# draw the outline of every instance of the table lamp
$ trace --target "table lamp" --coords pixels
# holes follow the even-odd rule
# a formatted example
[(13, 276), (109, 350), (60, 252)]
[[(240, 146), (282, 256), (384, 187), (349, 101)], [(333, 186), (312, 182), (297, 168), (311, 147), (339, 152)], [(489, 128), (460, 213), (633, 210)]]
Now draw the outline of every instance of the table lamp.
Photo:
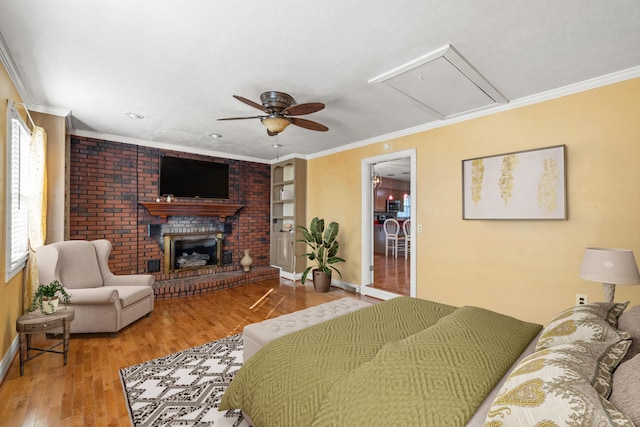
[(601, 248), (586, 248), (580, 270), (579, 277), (588, 280), (603, 283), (603, 287), (605, 298), (607, 302), (613, 302), (616, 284), (623, 284), (627, 285), (640, 284), (640, 276), (636, 262), (632, 251), (627, 249)]

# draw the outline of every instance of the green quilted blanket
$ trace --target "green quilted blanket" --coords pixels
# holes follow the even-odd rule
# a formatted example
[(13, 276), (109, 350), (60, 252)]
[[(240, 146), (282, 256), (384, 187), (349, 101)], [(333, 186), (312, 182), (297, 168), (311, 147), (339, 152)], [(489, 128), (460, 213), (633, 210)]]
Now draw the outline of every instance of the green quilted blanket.
[(328, 394), (312, 426), (464, 426), (484, 399), (537, 334), (542, 327), (490, 311), (474, 307), (463, 307), (439, 321), (436, 325), (413, 335), (402, 341), (388, 344), (370, 361), (359, 366), (343, 381), (337, 383)]
[(540, 327), (489, 311), (470, 307), (460, 309), (420, 299), (401, 297), (371, 306), (272, 341), (244, 364), (225, 393), (219, 409), (242, 408), (257, 426), (392, 425), (456, 425), (452, 420), (466, 420), (499, 379), (537, 333)]

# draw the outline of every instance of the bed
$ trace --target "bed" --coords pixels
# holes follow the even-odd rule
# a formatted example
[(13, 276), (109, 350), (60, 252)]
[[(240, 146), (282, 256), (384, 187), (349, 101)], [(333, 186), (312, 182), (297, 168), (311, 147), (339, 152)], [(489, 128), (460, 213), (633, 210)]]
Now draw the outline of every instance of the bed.
[[(599, 425), (633, 426), (637, 422), (640, 357), (633, 357), (640, 349), (632, 336), (640, 326), (640, 310), (635, 308), (623, 314), (627, 304), (603, 303), (575, 307), (560, 313), (545, 327), (477, 307), (455, 307), (415, 298), (399, 297), (345, 315), (279, 338), (265, 345), (238, 371), (223, 397), (219, 410), (240, 408), (255, 426), (415, 426), (483, 426), (558, 425)], [(632, 332), (618, 330), (624, 325)], [(622, 370), (624, 377), (614, 374)]]

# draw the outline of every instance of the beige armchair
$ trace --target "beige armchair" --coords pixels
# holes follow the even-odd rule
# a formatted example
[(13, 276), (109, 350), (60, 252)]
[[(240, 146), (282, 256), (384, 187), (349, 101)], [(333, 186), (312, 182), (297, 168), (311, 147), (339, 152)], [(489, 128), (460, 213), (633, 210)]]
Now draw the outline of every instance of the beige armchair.
[(36, 256), (40, 283), (47, 284), (56, 279), (60, 281), (70, 295), (71, 306), (75, 312), (75, 318), (71, 325), (71, 333), (85, 333), (108, 332), (114, 334), (141, 317), (150, 314), (154, 307), (153, 275), (113, 275), (108, 265), (111, 243), (107, 240), (86, 241), (82, 240), (71, 240), (46, 245), (36, 249)]

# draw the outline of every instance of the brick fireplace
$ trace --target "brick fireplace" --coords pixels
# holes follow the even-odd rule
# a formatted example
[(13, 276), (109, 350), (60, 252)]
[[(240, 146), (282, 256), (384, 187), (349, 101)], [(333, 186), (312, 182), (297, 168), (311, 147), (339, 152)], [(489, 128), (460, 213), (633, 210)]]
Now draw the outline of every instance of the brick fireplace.
[[(78, 136), (72, 136), (70, 147), (69, 209), (68, 238), (92, 240), (104, 238), (110, 240), (113, 246), (109, 263), (114, 274), (150, 273), (160, 282), (170, 283), (176, 290), (166, 291), (166, 295), (202, 293), (203, 286), (194, 287), (189, 282), (208, 284), (204, 288), (209, 289), (214, 276), (221, 280), (228, 275), (224, 286), (241, 283), (243, 279), (235, 274), (242, 271), (239, 262), (245, 249), (250, 249), (254, 262), (252, 270), (257, 273), (269, 268), (269, 226), (270, 164), (211, 157)], [(154, 203), (158, 196), (159, 164), (160, 155), (165, 155), (228, 163), (230, 173), (229, 200), (179, 199), (168, 207), (179, 208), (181, 203), (189, 203), (190, 209), (185, 212), (173, 212), (165, 216), (150, 212), (146, 206)], [(163, 234), (223, 234), (222, 251), (223, 265), (209, 265), (166, 272)], [(223, 207), (236, 210), (223, 213), (212, 211)]]

